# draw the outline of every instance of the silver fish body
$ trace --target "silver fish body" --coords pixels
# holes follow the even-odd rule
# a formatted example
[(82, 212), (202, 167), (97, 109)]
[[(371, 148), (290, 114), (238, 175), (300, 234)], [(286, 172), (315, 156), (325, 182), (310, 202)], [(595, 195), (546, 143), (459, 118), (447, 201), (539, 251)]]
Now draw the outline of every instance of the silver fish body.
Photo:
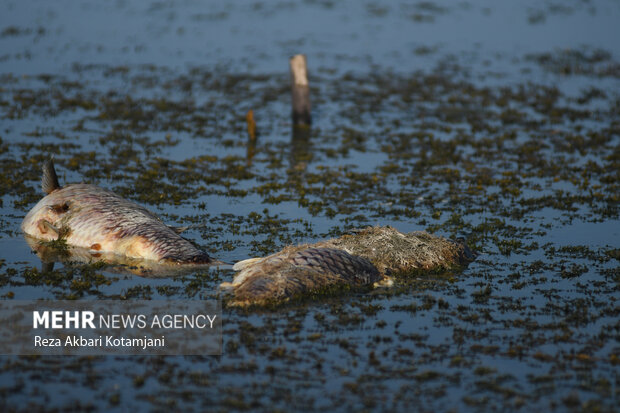
[(63, 238), (68, 245), (85, 248), (95, 251), (112, 253), (131, 258), (151, 260), (160, 262), (206, 264), (213, 262), (210, 257), (161, 221), (157, 216), (140, 205), (122, 198), (111, 191), (89, 184), (71, 184), (61, 188), (58, 184), (51, 161), (44, 169), (43, 188), (48, 194), (36, 204), (23, 220), (21, 228), (26, 235), (45, 241), (51, 241)]

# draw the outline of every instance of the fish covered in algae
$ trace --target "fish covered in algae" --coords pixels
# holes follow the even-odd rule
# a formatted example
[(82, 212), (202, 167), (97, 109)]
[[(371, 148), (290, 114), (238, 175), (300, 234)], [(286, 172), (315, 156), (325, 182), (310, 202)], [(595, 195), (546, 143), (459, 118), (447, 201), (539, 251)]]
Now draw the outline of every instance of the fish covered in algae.
[(26, 236), (41, 241), (63, 241), (70, 247), (88, 251), (94, 257), (117, 256), (134, 260), (145, 260), (162, 264), (192, 264), (197, 265), (220, 264), (189, 241), (179, 235), (180, 230), (166, 225), (154, 214), (136, 203), (124, 199), (110, 191), (91, 184), (69, 184), (61, 188), (51, 159), (44, 164), (43, 171), (42, 188), (47, 195), (36, 204), (23, 220), (21, 227)]
[(389, 226), (378, 226), (364, 229), (341, 237), (319, 242), (315, 244), (287, 247), (275, 254), (262, 258), (254, 258), (238, 262), (232, 268), (238, 272), (231, 283), (223, 283), (220, 287), (231, 295), (228, 304), (235, 306), (261, 305), (284, 302), (297, 297), (327, 290), (334, 286), (392, 286), (391, 275), (418, 270), (433, 270), (463, 266), (474, 260), (477, 256), (463, 242), (450, 240), (423, 232), (402, 233)]

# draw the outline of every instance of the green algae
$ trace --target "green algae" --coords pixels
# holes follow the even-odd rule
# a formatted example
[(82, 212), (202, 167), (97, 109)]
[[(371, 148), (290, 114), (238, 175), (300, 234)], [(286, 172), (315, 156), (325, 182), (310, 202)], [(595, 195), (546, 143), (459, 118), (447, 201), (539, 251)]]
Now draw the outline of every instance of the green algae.
[[(100, 184), (165, 214), (166, 221), (192, 226), (190, 236), (216, 256), (234, 260), (274, 253), (286, 245), (318, 240), (375, 222), (414, 227), (453, 237), (462, 236), (482, 255), (470, 269), (452, 268), (395, 275), (395, 288), (375, 291), (342, 289), (317, 291), (281, 307), (228, 311), (223, 356), (217, 359), (191, 358), (188, 364), (175, 359), (130, 361), (145, 372), (131, 372), (129, 387), (136, 388), (145, 406), (157, 409), (212, 403), (224, 409), (266, 409), (272, 399), (288, 400), (290, 406), (402, 410), (416, 406), (433, 406), (453, 391), (462, 406), (487, 410), (520, 410), (530, 405), (552, 409), (614, 410), (617, 397), (617, 294), (619, 282), (617, 245), (596, 248), (578, 237), (552, 242), (547, 235), (572, 223), (618, 221), (619, 133), (617, 95), (594, 86), (570, 97), (557, 87), (528, 81), (497, 86), (479, 85), (457, 67), (437, 67), (435, 71), (398, 74), (385, 70), (371, 75), (318, 73), (311, 81), (321, 89), (320, 102), (351, 101), (356, 111), (343, 106), (325, 121), (307, 131), (308, 139), (282, 135), (281, 123), (287, 121), (289, 93), (286, 76), (225, 73), (195, 67), (176, 73), (155, 67), (76, 67), (73, 74), (39, 76), (44, 88), (19, 77), (2, 83), (0, 115), (5, 122), (58, 117), (64, 124), (30, 124), (22, 135), (8, 125), (0, 143), (0, 193), (3, 205), (15, 208), (15, 216), (2, 216), (2, 236), (17, 236), (16, 222), (40, 197), (40, 165), (51, 153), (69, 178)], [(199, 298), (217, 296), (217, 285), (232, 278), (231, 270), (200, 272), (160, 282), (111, 274), (105, 267), (72, 265), (45, 271), (10, 261), (0, 267), (0, 289), (5, 298), (21, 298), (28, 287), (56, 298), (111, 298), (116, 299)], [(562, 76), (617, 77), (613, 57), (594, 51), (580, 55), (554, 52), (528, 60)], [(337, 373), (343, 380), (319, 402), (299, 389), (322, 389), (321, 376)], [(253, 108), (260, 132), (249, 163), (244, 113)], [(6, 362), (3, 368), (9, 373), (51, 371), (33, 359)], [(110, 406), (122, 404), (135, 394), (101, 387)], [(127, 87), (99, 88), (84, 79), (100, 74)], [(253, 206), (242, 211), (217, 209), (215, 197)], [(439, 18), (444, 14), (423, 8), (418, 13)], [(515, 363), (527, 373), (504, 374)], [(85, 364), (106, 370), (105, 363), (96, 359)], [(105, 382), (93, 374), (89, 388)], [(0, 397), (10, 398), (11, 388), (4, 386)], [(153, 93), (134, 94), (132, 90), (145, 88)], [(189, 139), (199, 150), (183, 147)], [(86, 377), (88, 367), (74, 366)], [(433, 331), (441, 331), (446, 339), (436, 338)], [(244, 393), (230, 383), (244, 384)]]

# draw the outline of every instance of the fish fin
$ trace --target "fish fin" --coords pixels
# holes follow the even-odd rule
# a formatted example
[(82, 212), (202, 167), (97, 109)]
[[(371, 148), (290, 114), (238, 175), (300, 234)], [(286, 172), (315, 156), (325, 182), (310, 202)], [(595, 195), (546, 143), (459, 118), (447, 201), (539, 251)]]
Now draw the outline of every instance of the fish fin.
[(384, 276), (382, 280), (375, 282), (373, 285), (374, 288), (388, 288), (393, 286), (394, 282), (392, 278), (388, 276)]
[(45, 162), (42, 169), (43, 170), (42, 183), (42, 188), (45, 193), (49, 194), (57, 189), (62, 188), (59, 184), (57, 175), (54, 166), (53, 162), (53, 158), (51, 158)]
[(246, 268), (255, 263), (263, 259), (264, 258), (251, 258), (249, 259), (243, 260), (238, 262), (233, 265), (233, 270), (236, 271), (241, 271)]
[(172, 229), (175, 233), (180, 234), (189, 229), (191, 227), (187, 226), (178, 227), (174, 226), (167, 226), (171, 229)]
[(38, 230), (42, 233), (52, 232), (59, 236), (60, 236), (60, 231), (58, 228), (48, 221), (44, 219), (40, 219), (37, 224)]
[(37, 226), (40, 232), (44, 234), (50, 232), (56, 235), (58, 240), (65, 239), (71, 232), (70, 228), (66, 226), (59, 228), (48, 221), (44, 219), (40, 219), (37, 223)]
[(229, 282), (222, 282), (219, 287), (221, 291), (229, 292), (234, 288), (234, 284)]
[(220, 260), (214, 259), (212, 258), (210, 262), (209, 263), (210, 266), (216, 266), (220, 268), (218, 269), (228, 270), (232, 269), (232, 264)]

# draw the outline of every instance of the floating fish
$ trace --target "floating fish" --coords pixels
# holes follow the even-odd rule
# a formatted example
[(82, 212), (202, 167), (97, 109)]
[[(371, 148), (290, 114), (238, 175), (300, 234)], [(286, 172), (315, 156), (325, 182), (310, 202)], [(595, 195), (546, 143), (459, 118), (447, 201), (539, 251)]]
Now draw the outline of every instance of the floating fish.
[(21, 227), (25, 234), (42, 241), (64, 240), (67, 245), (89, 250), (95, 258), (99, 254), (114, 254), (132, 259), (148, 260), (163, 264), (221, 264), (190, 242), (179, 235), (183, 228), (173, 228), (166, 225), (154, 214), (136, 203), (124, 199), (110, 191), (91, 184), (69, 184), (62, 188), (59, 184), (52, 160), (48, 160), (43, 167), (42, 189), (47, 195), (36, 204), (23, 220)]
[(234, 292), (234, 298), (228, 304), (242, 306), (255, 304), (259, 305), (284, 301), (301, 296), (306, 293), (317, 292), (329, 287), (341, 285), (352, 286), (379, 285), (385, 278), (370, 261), (364, 258), (350, 254), (341, 249), (303, 246), (285, 248), (282, 252), (263, 258), (255, 258), (242, 261), (233, 266), (234, 270), (241, 271), (235, 277), (232, 283), (223, 283), (221, 288), (228, 289), (232, 288)]
[(283, 302), (315, 292), (319, 292), (335, 285), (358, 286), (390, 286), (393, 282), (390, 275), (407, 272), (418, 269), (433, 270), (464, 265), (475, 259), (476, 255), (462, 242), (450, 240), (423, 232), (415, 232), (404, 234), (389, 226), (383, 227), (370, 227), (342, 237), (319, 242), (315, 244), (287, 247), (278, 253), (262, 258), (253, 258), (236, 263), (232, 268), (239, 272), (230, 283), (222, 283), (221, 288), (233, 294), (227, 304), (237, 306), (260, 305)]

